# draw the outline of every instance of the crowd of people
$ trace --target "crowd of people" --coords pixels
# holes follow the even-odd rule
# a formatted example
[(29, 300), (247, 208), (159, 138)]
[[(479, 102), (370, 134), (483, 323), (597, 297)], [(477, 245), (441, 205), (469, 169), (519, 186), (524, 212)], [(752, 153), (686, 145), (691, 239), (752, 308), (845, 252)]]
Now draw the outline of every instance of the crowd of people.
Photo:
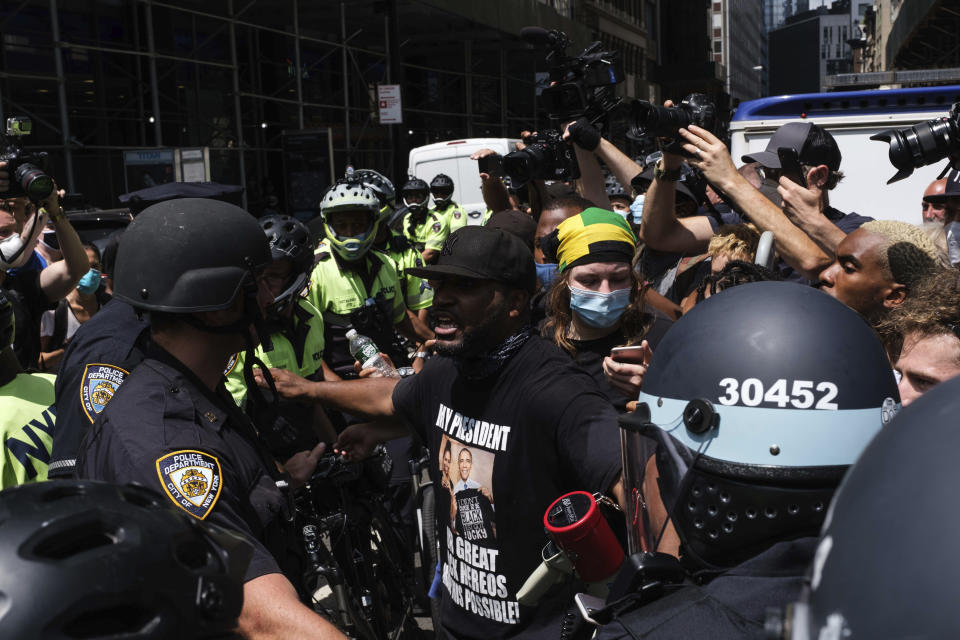
[[(907, 443), (887, 432), (924, 428), (925, 415), (955, 416), (960, 370), (960, 275), (946, 247), (947, 229), (960, 221), (960, 171), (953, 170), (922, 193), (916, 224), (836, 210), (829, 194), (843, 178), (840, 149), (830, 133), (809, 120), (782, 125), (764, 151), (734, 159), (715, 134), (692, 125), (642, 163), (631, 159), (583, 118), (563, 128), (580, 166), (579, 180), (517, 182), (480, 173), (486, 212), (475, 225), (455, 200), (451, 177), (405, 178), (399, 189), (379, 170), (349, 168), (317, 204), (317, 217), (306, 223), (281, 213), (255, 216), (219, 200), (182, 198), (150, 205), (104, 248), (82, 243), (54, 193), (41, 203), (13, 197), (0, 204), (0, 426), (0, 530), (19, 518), (27, 538), (68, 513), (97, 513), (96, 526), (144, 527), (142, 558), (125, 549), (113, 566), (145, 573), (140, 583), (92, 574), (83, 589), (117, 598), (201, 579), (214, 595), (156, 610), (166, 634), (219, 633), (234, 626), (248, 638), (341, 638), (341, 630), (311, 609), (291, 530), (291, 491), (307, 483), (325, 452), (360, 461), (384, 442), (395, 465), (386, 499), (399, 520), (415, 531), (407, 463), (425, 446), (435, 488), (439, 559), (431, 592), (440, 602), (434, 634), (452, 639), (752, 637), (781, 628), (864, 638), (854, 589), (885, 580), (880, 569), (849, 575), (887, 560), (856, 550), (870, 503), (883, 504), (885, 460), (910, 477), (896, 457), (922, 461), (918, 446), (938, 449), (938, 435)], [(609, 520), (629, 559), (597, 589), (571, 572), (529, 607), (517, 594), (545, 557), (544, 512), (558, 497), (585, 490), (623, 513)], [(230, 565), (175, 577), (162, 543), (161, 533), (222, 550)], [(60, 542), (36, 543), (60, 560), (112, 535), (63, 528)], [(380, 353), (372, 359), (353, 351), (350, 331), (372, 339)], [(777, 150), (797, 149), (802, 178), (788, 177)], [(107, 605), (67, 612), (93, 626), (110, 613)], [(21, 637), (33, 637), (32, 623), (12, 601)], [(32, 570), (19, 542), (1, 553)], [(579, 614), (577, 592), (605, 596)], [(839, 547), (861, 554), (858, 566), (837, 555)], [(12, 180), (0, 162), (0, 199)], [(841, 481), (862, 457), (830, 509)]]

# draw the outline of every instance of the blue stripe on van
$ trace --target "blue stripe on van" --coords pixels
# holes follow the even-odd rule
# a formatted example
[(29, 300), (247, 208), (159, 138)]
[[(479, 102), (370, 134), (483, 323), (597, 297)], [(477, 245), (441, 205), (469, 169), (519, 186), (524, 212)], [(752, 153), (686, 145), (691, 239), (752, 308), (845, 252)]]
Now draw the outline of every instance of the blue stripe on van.
[(734, 121), (800, 118), (802, 113), (809, 118), (819, 118), (854, 114), (867, 115), (913, 112), (939, 112), (948, 111), (954, 102), (960, 102), (960, 84), (946, 86), (880, 90), (872, 90), (776, 96), (743, 102), (739, 105), (732, 119)]

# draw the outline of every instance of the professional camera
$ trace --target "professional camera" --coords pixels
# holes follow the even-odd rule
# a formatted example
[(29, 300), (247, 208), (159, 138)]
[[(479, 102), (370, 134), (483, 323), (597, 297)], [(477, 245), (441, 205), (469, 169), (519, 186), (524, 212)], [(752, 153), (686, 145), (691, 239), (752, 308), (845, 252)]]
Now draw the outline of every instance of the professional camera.
[(502, 167), (505, 174), (510, 177), (514, 185), (520, 186), (534, 179), (557, 180), (568, 180), (580, 178), (580, 172), (573, 146), (562, 140), (562, 134), (554, 129), (529, 136), (524, 141), (526, 146), (523, 150), (510, 153), (502, 157)]
[(694, 93), (687, 96), (675, 107), (658, 106), (647, 101), (636, 100), (632, 103), (631, 110), (632, 120), (631, 133), (638, 138), (649, 136), (671, 138), (675, 139), (665, 148), (666, 152), (690, 156), (682, 147), (682, 141), (676, 140), (679, 129), (694, 125), (713, 132), (716, 126), (716, 107), (705, 94)]
[(900, 129), (892, 129), (873, 135), (870, 139), (889, 143), (889, 160), (898, 171), (886, 184), (892, 183), (910, 176), (916, 168), (929, 165), (952, 156), (960, 156), (960, 102), (953, 104), (948, 116), (938, 118)]
[(23, 136), (29, 135), (32, 129), (32, 122), (28, 117), (12, 117), (7, 119), (6, 134), (0, 137), (0, 162), (7, 162), (6, 170), (11, 176), (10, 185), (7, 192), (0, 195), (12, 198), (26, 196), (37, 203), (50, 195), (54, 188), (54, 182), (45, 172), (47, 165), (47, 155), (44, 151), (27, 154), (23, 151), (21, 140)]
[(618, 51), (600, 51), (601, 42), (594, 42), (577, 57), (568, 57), (565, 52), (570, 43), (568, 36), (560, 30), (548, 30), (538, 27), (526, 27), (521, 30), (521, 38), (534, 45), (546, 45), (549, 50), (546, 59), (550, 66), (549, 75), (552, 85), (542, 90), (540, 97), (541, 103), (551, 118), (567, 121), (583, 117), (594, 122), (618, 106), (622, 99), (613, 95), (612, 87), (626, 78)]

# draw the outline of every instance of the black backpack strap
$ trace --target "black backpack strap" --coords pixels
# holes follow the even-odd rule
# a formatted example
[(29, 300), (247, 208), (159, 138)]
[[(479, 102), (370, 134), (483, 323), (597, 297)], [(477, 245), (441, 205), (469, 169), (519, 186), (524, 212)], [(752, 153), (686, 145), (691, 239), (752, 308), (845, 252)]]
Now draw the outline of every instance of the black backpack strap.
[(65, 298), (60, 300), (54, 312), (54, 327), (49, 349), (52, 351), (61, 348), (64, 344), (66, 336), (68, 320), (67, 315), (70, 311), (68, 302)]

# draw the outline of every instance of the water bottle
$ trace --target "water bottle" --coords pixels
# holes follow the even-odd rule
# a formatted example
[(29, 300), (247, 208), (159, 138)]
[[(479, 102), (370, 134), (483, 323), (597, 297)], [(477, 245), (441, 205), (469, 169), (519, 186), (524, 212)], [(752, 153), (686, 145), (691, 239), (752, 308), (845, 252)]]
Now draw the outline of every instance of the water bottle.
[(386, 361), (381, 357), (378, 349), (374, 342), (369, 338), (360, 334), (355, 329), (351, 329), (345, 334), (349, 342), (349, 351), (357, 361), (361, 362), (363, 369), (374, 367), (382, 377), (400, 378), (399, 373)]

